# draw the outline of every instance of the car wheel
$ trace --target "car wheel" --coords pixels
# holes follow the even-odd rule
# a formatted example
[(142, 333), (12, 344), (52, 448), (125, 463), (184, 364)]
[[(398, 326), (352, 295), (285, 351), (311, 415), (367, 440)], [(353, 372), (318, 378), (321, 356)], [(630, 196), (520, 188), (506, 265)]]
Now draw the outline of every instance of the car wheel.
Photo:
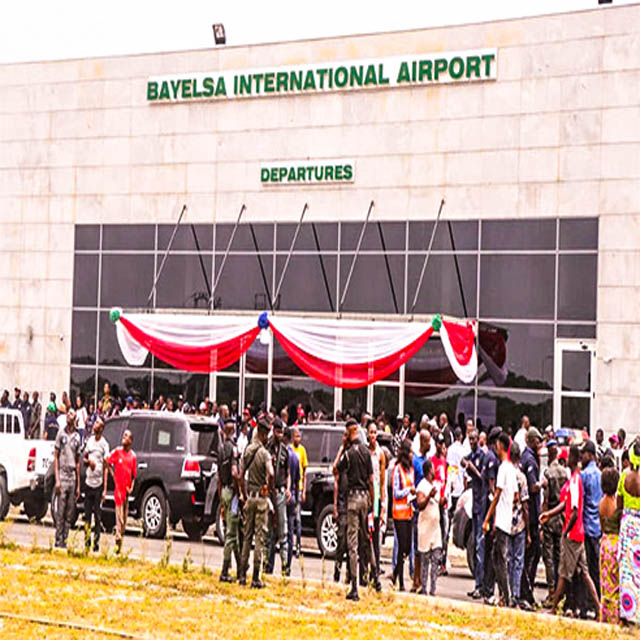
[(333, 514), (333, 505), (329, 504), (322, 509), (316, 523), (316, 534), (317, 542), (320, 552), (325, 558), (334, 559), (337, 549), (338, 535), (337, 524), (334, 519)]
[(466, 535), (466, 557), (468, 566), (472, 576), (475, 575), (475, 545), (470, 524), (469, 524), (467, 528)]
[(201, 519), (191, 520), (182, 519), (182, 526), (184, 531), (188, 537), (190, 541), (196, 542), (201, 540), (205, 533), (208, 527), (206, 525)]
[(165, 536), (167, 527), (167, 508), (166, 499), (163, 490), (157, 486), (152, 486), (143, 494), (141, 511), (142, 519), (143, 533), (146, 537), (155, 538), (162, 538)]
[(7, 486), (7, 481), (5, 475), (0, 475), (0, 520), (4, 520), (8, 513), (10, 506), (10, 500), (8, 491)]
[(32, 497), (24, 501), (23, 505), (25, 513), (30, 520), (38, 522), (43, 519), (46, 514), (48, 508), (48, 504), (43, 495), (40, 499)]
[[(55, 487), (52, 494), (50, 505), (51, 516), (55, 525), (57, 522), (58, 509), (59, 501), (59, 495), (55, 491)], [(74, 501), (73, 509), (70, 521), (70, 529), (74, 528), (76, 524), (78, 516), (78, 511), (77, 506)]]
[(103, 531), (110, 534), (114, 531), (115, 527), (115, 512), (102, 510), (101, 513), (101, 519), (102, 527)]

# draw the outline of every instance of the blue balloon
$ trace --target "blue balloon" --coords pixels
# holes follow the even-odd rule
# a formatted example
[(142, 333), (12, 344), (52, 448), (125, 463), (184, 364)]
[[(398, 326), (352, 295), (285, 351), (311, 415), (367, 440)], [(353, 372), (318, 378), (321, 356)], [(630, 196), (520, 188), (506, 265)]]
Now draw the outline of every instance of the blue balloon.
[(258, 322), (258, 326), (263, 330), (268, 328), (269, 324), (268, 315), (266, 311), (264, 311), (259, 315)]

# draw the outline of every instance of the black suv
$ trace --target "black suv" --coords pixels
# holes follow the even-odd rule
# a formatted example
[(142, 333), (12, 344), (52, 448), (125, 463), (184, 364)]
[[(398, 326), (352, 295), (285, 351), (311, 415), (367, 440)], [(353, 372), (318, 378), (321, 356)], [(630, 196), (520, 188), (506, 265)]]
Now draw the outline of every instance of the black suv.
[[(130, 516), (141, 520), (144, 535), (154, 538), (162, 538), (166, 535), (167, 520), (174, 528), (180, 520), (186, 534), (193, 540), (199, 540), (213, 522), (219, 538), (223, 538), (219, 514), (217, 483), (218, 424), (211, 419), (180, 413), (145, 411), (136, 411), (109, 420), (105, 423), (104, 434), (111, 450), (121, 445), (122, 435), (126, 428), (133, 434), (132, 448), (137, 457), (137, 477), (129, 505)], [(109, 475), (106, 500), (103, 506), (103, 522), (106, 530), (111, 530), (116, 522), (113, 498), (113, 478)], [(51, 508), (53, 516), (58, 505), (54, 490), (53, 463), (49, 468), (45, 482), (45, 495), (52, 495)], [(81, 463), (81, 493), (76, 512), (83, 511), (85, 470)]]
[[(307, 486), (305, 502), (302, 506), (302, 524), (305, 532), (315, 535), (320, 552), (327, 558), (334, 558), (337, 547), (337, 525), (333, 517), (333, 503), (334, 481), (332, 466), (336, 455), (341, 445), (344, 432), (344, 423), (316, 423), (300, 427), (302, 442), (306, 450), (308, 459), (307, 476)], [(391, 435), (378, 431), (378, 441), (381, 446), (390, 446)], [(362, 430), (360, 436), (363, 442), (367, 441)]]

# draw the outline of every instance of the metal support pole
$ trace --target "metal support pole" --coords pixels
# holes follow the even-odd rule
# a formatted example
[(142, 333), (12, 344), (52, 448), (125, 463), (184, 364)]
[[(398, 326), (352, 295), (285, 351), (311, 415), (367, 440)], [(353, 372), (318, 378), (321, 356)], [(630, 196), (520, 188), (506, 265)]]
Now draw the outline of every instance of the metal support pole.
[(254, 224), (250, 223), (249, 227), (257, 257), (262, 278), (263, 284), (269, 305), (270, 310), (273, 311), (273, 301), (271, 296), (261, 255), (260, 256), (259, 248), (253, 225)]
[(427, 252), (422, 268), (411, 309), (411, 314), (414, 311), (422, 284), (434, 240), (437, 227), (445, 201), (443, 197), (441, 201), (435, 222), (430, 239)]
[(449, 220), (447, 222), (451, 245), (452, 249), (454, 253), (453, 255), (455, 264), (457, 279), (462, 301), (464, 316), (466, 318), (468, 318), (468, 314), (461, 276), (457, 254), (455, 253), (456, 249), (451, 223)]
[(334, 307), (331, 292), (321, 251), (320, 245), (316, 228), (315, 223), (311, 223), (312, 230), (314, 238), (314, 242), (317, 250), (320, 263), (321, 270), (331, 312), (334, 312)]
[(278, 295), (280, 291), (291, 257), (305, 214), (308, 209), (308, 203), (305, 203), (303, 208), (302, 213), (297, 225), (294, 235), (282, 272), (274, 294), (273, 298), (276, 302), (278, 299)]
[(203, 276), (206, 285), (208, 296), (208, 300), (210, 304), (212, 294), (210, 285), (206, 270), (202, 256), (201, 250), (195, 229), (194, 225), (192, 223), (190, 226), (191, 228), (195, 244), (198, 254), (200, 264)]
[(370, 215), (374, 207), (374, 203), (373, 199), (370, 203), (366, 218), (361, 229), (355, 253), (352, 261), (341, 299), (339, 304), (338, 311), (340, 312), (344, 303), (355, 265), (355, 262), (358, 256), (365, 231)]
[(180, 224), (184, 214), (187, 209), (187, 205), (184, 204), (178, 219), (175, 225), (162, 261), (153, 283), (149, 296), (148, 295), (147, 307), (150, 305), (159, 279), (171, 249)]
[(399, 313), (395, 289), (391, 272), (390, 267), (389, 261), (386, 249), (386, 245), (381, 224), (378, 220), (377, 224), (381, 245), (383, 250), (386, 269), (390, 286), (395, 310), (396, 314)]
[(225, 251), (219, 270), (217, 270), (216, 276), (211, 293), (211, 300), (213, 300), (221, 275), (230, 251), (231, 246), (241, 219), (243, 214), (247, 207), (243, 204), (241, 208), (234, 226)]

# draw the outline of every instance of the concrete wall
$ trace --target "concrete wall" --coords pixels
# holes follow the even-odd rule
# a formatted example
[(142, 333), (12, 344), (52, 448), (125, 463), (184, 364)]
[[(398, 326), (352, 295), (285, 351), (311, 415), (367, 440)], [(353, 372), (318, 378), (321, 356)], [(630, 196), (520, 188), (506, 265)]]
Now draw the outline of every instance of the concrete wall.
[[(640, 403), (640, 255), (640, 4), (535, 18), (388, 34), (176, 53), (0, 66), (0, 313), (0, 383), (60, 390), (68, 385), (72, 294), (74, 223), (174, 221), (183, 201), (189, 205), (189, 221), (233, 220), (242, 201), (248, 206), (247, 219), (296, 219), (304, 199), (311, 205), (307, 220), (363, 219), (370, 198), (376, 200), (376, 215), (382, 218), (432, 218), (442, 195), (448, 200), (444, 215), (451, 218), (601, 215), (598, 289), (597, 426), (624, 426), (635, 433)], [(145, 93), (147, 75), (302, 63), (498, 46), (498, 82), (193, 104), (147, 105)], [(356, 157), (356, 181), (351, 187), (263, 188), (257, 170), (262, 160)]]

